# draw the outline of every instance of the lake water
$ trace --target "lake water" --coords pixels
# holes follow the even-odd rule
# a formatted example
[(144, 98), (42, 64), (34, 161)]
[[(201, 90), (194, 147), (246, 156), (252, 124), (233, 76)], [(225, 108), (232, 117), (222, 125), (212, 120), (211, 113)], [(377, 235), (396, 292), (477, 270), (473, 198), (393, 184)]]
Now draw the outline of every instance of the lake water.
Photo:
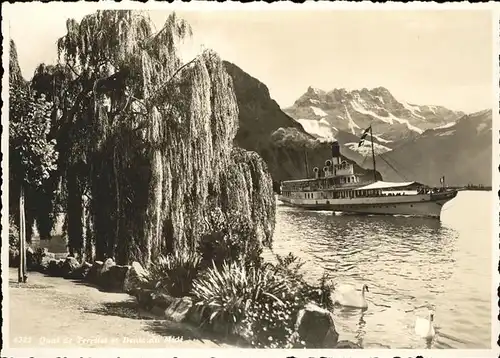
[(385, 216), (356, 216), (340, 215), (330, 212), (313, 212), (284, 206), (278, 201), (276, 226), (273, 249), (275, 253), (284, 254), (291, 252), (305, 261), (306, 276), (312, 279), (321, 277), (323, 270), (327, 271), (336, 283), (353, 284), (360, 289), (365, 282), (370, 290), (366, 295), (369, 307), (364, 313), (359, 310), (335, 309), (336, 327), (341, 339), (353, 340), (366, 348), (426, 348), (430, 345), (414, 334), (414, 324), (416, 317), (428, 318), (428, 307), (435, 311), (434, 321), (437, 334), (430, 348), (491, 348), (492, 243), (492, 192), (481, 192), (461, 191), (455, 199), (447, 203), (443, 209), (441, 221), (431, 219)]

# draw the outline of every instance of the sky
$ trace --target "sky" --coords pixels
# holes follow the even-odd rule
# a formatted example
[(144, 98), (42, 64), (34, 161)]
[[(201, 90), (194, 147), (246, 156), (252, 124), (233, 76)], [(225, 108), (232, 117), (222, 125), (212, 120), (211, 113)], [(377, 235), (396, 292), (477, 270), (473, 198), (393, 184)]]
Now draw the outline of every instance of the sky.
[[(283, 109), (291, 105), (311, 86), (329, 91), (335, 88), (356, 89), (384, 86), (399, 100), (415, 104), (442, 105), (451, 109), (473, 112), (492, 107), (492, 17), (486, 10), (380, 11), (329, 10), (285, 11), (176, 11), (192, 25), (195, 42), (217, 51), (222, 58), (235, 64), (251, 75), (267, 85), (272, 96)], [(10, 14), (10, 35), (16, 44), (20, 64), (24, 77), (30, 78), (39, 63), (55, 63), (57, 54), (55, 42), (66, 33), (65, 23), (68, 18), (79, 20), (94, 9), (73, 6), (56, 8), (44, 3), (44, 6), (12, 6)], [(149, 14), (157, 29), (161, 28), (170, 11), (154, 11)]]

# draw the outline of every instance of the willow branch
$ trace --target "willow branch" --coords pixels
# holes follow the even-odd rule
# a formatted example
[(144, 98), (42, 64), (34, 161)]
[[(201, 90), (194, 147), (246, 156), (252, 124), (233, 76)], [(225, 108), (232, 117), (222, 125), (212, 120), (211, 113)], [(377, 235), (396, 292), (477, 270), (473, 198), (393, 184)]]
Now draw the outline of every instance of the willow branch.
[(77, 73), (75, 69), (68, 63), (66, 63), (66, 64), (71, 71), (77, 76), (77, 79), (75, 81), (79, 79), (82, 75), (82, 74)]
[[(194, 58), (190, 61), (178, 68), (169, 79), (162, 84), (155, 92), (155, 93), (159, 93), (159, 91), (164, 89), (176, 76), (178, 74), (184, 69), (199, 59), (204, 53), (202, 53)], [(151, 100), (150, 100), (148, 104), (152, 101), (156, 99), (156, 96), (153, 96)]]

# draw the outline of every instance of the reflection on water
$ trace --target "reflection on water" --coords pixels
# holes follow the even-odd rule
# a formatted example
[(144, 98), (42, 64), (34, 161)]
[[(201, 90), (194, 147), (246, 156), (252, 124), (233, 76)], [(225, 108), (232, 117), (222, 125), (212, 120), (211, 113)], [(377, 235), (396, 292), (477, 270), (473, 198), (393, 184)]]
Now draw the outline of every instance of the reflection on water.
[[(274, 252), (284, 254), (291, 252), (305, 260), (306, 276), (312, 280), (320, 277), (325, 269), (336, 282), (352, 284), (360, 289), (365, 282), (371, 289), (366, 295), (370, 305), (366, 313), (358, 310), (335, 309), (336, 326), (341, 338), (357, 342), (365, 347), (422, 348), (429, 346), (433, 348), (482, 348), (490, 346), (491, 235), (490, 192), (460, 192), (457, 198), (445, 205), (441, 221), (414, 217), (340, 215), (330, 212), (307, 211), (278, 205), (277, 224), (274, 240)], [(426, 317), (429, 307), (435, 310), (435, 326), (438, 333), (433, 342), (428, 343), (415, 336), (413, 326), (417, 316)]]

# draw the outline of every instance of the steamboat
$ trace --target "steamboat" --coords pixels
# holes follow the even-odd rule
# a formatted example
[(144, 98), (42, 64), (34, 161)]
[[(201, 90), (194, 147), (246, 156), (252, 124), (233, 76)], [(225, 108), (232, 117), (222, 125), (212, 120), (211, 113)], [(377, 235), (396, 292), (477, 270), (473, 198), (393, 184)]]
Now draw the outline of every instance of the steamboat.
[[(354, 173), (354, 168), (352, 164), (342, 160), (340, 153), (340, 145), (335, 140), (332, 144), (332, 158), (327, 160), (321, 171), (317, 166), (313, 169), (314, 177), (298, 180), (282, 181), (278, 199), (285, 205), (314, 210), (324, 210), (354, 214), (403, 215), (434, 218), (439, 219), (444, 204), (456, 197), (457, 190), (446, 188), (444, 175), (440, 180), (441, 188), (432, 188), (417, 182), (388, 182), (377, 180), (375, 156), (373, 145), (373, 140), (371, 140), (371, 148), (373, 163), (373, 180), (363, 180), (363, 177)], [(371, 126), (364, 131), (359, 144), (360, 146), (369, 132), (372, 137), (372, 130)]]

